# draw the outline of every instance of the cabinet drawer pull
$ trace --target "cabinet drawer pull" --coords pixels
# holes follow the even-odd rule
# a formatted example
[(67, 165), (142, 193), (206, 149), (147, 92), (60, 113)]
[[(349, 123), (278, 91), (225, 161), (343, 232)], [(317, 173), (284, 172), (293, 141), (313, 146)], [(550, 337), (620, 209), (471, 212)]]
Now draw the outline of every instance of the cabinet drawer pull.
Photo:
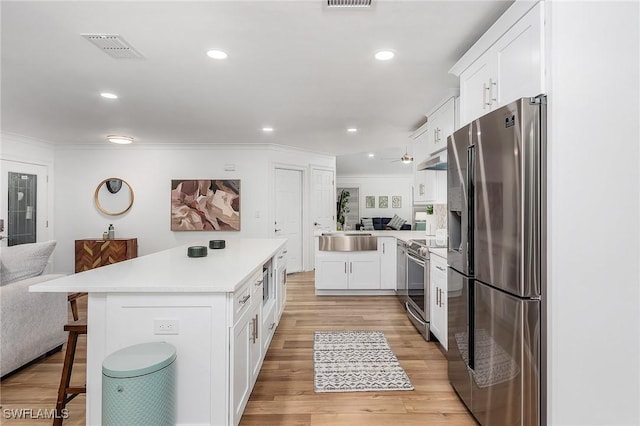
[(441, 271), (445, 272), (445, 269), (441, 267), (436, 265), (436, 269), (437, 269)]
[(285, 256), (281, 255), (277, 257), (279, 258), (277, 259), (281, 259)]
[(253, 284), (257, 287), (263, 284), (264, 280), (265, 279), (261, 279), (255, 282), (257, 283)]
[(251, 296), (249, 295), (245, 295), (238, 303), (243, 305), (244, 304), (248, 301)]
[(273, 330), (274, 326), (275, 328), (276, 323), (275, 322), (271, 324), (269, 328), (269, 330)]

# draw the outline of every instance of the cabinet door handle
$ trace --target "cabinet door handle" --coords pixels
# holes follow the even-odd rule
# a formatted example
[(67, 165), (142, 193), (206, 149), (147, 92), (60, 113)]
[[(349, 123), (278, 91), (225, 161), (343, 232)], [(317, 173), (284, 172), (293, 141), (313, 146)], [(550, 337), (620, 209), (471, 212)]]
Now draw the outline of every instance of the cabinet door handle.
[(255, 282), (257, 283), (253, 284), (257, 287), (263, 284), (264, 280), (265, 279), (261, 279)]
[(436, 265), (436, 269), (437, 269), (444, 272), (445, 270), (445, 269), (441, 267)]
[(438, 134), (437, 129), (438, 128), (434, 129), (434, 142), (438, 142), (438, 137), (437, 139)]
[(382, 246), (382, 253), (385, 254), (385, 243), (383, 243)]
[(256, 323), (255, 332), (255, 339), (256, 341), (259, 337), (259, 326), (258, 328), (259, 322), (259, 316), (257, 313), (255, 316), (255, 325)]
[[(489, 92), (490, 98), (489, 96), (490, 105), (491, 105), (495, 102), (497, 102), (497, 82), (494, 82), (492, 78), (490, 78), (489, 81), (489, 86), (490, 90)], [(496, 88), (496, 92), (494, 95), (494, 86)]]
[(349, 265), (349, 267), (350, 271), (348, 272), (352, 273), (352, 262), (349, 262), (350, 267)]
[(487, 93), (489, 89), (489, 88), (486, 83), (483, 83), (483, 101), (482, 99), (483, 106), (483, 110), (486, 109), (487, 106), (491, 104), (489, 103), (487, 103)]
[(345, 262), (344, 265), (345, 269), (344, 270), (345, 275), (347, 272), (347, 262)]
[(244, 296), (241, 300), (240, 299), (238, 303), (242, 305), (243, 305), (248, 301), (251, 296), (249, 295)]
[(274, 326), (275, 328), (276, 323), (274, 322), (270, 325), (269, 330), (273, 330)]

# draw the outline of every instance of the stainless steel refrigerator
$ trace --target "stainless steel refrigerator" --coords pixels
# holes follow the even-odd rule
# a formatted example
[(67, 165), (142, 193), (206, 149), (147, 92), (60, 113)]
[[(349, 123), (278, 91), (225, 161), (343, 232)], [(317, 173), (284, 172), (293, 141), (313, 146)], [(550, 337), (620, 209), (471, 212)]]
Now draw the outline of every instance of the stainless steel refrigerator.
[(483, 425), (546, 425), (545, 386), (545, 349), (546, 225), (545, 221), (546, 201), (545, 180), (546, 97), (539, 96), (534, 98), (524, 98), (489, 113), (458, 130), (448, 138), (448, 222), (449, 230), (448, 253), (448, 373), (451, 384), (477, 420)]

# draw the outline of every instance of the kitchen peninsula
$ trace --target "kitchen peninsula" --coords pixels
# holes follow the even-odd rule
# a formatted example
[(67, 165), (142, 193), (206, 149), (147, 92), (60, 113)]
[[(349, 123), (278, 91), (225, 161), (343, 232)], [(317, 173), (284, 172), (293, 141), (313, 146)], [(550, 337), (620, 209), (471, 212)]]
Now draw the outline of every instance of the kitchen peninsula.
[(102, 361), (116, 350), (135, 344), (157, 341), (169, 342), (177, 348), (176, 414), (177, 424), (204, 424), (217, 425), (238, 423), (259, 372), (270, 337), (274, 332), (283, 306), (272, 306), (284, 303), (284, 281), (279, 271), (285, 261), (285, 239), (227, 239), (225, 249), (209, 250), (207, 257), (193, 258), (187, 257), (187, 246), (208, 245), (206, 241), (185, 245), (115, 264), (35, 285), (29, 289), (33, 292), (88, 292), (87, 379), (87, 424), (97, 425), (101, 424), (102, 376)]

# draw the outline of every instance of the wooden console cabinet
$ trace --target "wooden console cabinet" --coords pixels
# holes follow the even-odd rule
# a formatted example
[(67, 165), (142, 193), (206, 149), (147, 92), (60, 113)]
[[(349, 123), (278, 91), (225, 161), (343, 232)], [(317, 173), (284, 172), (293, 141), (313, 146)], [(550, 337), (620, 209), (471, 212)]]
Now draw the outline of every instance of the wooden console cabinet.
[(76, 273), (119, 262), (137, 257), (137, 238), (130, 238), (128, 239), (114, 239), (110, 240), (96, 239), (84, 239), (75, 241), (75, 271)]

